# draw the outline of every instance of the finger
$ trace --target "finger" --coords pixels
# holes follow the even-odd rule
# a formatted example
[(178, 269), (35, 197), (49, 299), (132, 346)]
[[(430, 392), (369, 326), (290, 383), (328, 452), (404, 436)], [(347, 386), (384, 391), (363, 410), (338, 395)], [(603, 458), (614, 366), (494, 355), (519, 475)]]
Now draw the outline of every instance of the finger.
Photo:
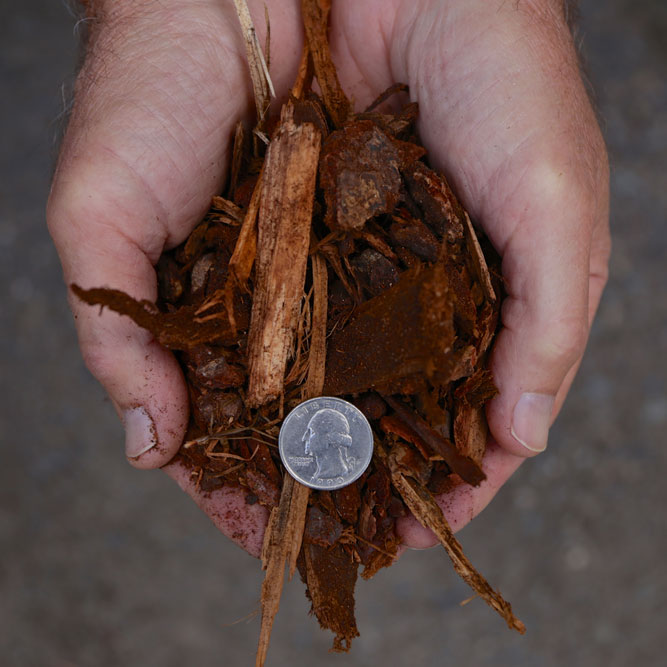
[[(121, 290), (136, 298), (156, 301), (156, 277), (153, 268), (163, 250), (181, 242), (200, 218), (220, 185), (230, 130), (246, 103), (245, 88), (239, 83), (243, 69), (241, 45), (201, 30), (201, 18), (224, 24), (224, 18), (203, 7), (197, 12), (166, 13), (152, 5), (129, 15), (114, 6), (99, 22), (84, 66), (77, 81), (77, 98), (63, 146), (47, 210), (47, 220), (62, 262), (65, 281), (85, 288), (106, 286)], [(95, 377), (104, 385), (125, 426), (127, 459), (138, 468), (159, 467), (168, 461), (179, 448), (187, 421), (187, 395), (184, 380), (173, 356), (126, 318), (85, 306), (70, 295), (83, 357)], [(229, 84), (239, 92), (219, 103), (219, 91)]]
[(224, 487), (217, 490), (204, 492), (199, 489), (196, 480), (192, 479), (191, 471), (179, 462), (172, 462), (162, 469), (190, 496), (221, 532), (235, 542), (252, 556), (259, 557), (261, 552), (265, 529), (268, 518), (268, 510), (258, 503), (247, 504), (245, 499), (246, 495), (241, 488)]
[[(127, 169), (107, 158), (102, 162), (94, 160), (79, 161), (56, 178), (47, 213), (50, 229), (62, 259), (65, 281), (69, 284), (75, 283), (85, 288), (107, 286), (122, 290), (136, 298), (155, 301), (157, 295), (156, 278), (151, 260), (142, 246), (152, 246), (155, 254), (164, 243), (165, 235), (154, 229), (149, 232), (152, 240), (124, 234), (123, 229), (143, 230), (143, 220), (155, 218), (152, 201)], [(156, 343), (149, 334), (119, 315), (87, 306), (69, 295), (84, 360), (93, 374), (105, 387), (125, 426), (127, 459), (138, 468), (151, 468), (163, 465), (178, 451), (187, 422), (187, 394), (182, 375), (173, 356)], [(102, 185), (112, 182), (114, 187)], [(125, 202), (133, 202), (131, 209)]]
[[(445, 518), (454, 532), (460, 530), (484, 509), (502, 486), (521, 464), (524, 458), (512, 455), (491, 441), (481, 465), (487, 477), (477, 488), (463, 483), (451, 491), (436, 498)], [(421, 524), (411, 515), (399, 519), (395, 528), (404, 546), (414, 549), (422, 549), (434, 546), (438, 541), (432, 531)]]
[(517, 455), (531, 455), (546, 449), (549, 429), (560, 409), (581, 362), (591, 325), (606, 282), (610, 244), (608, 230), (608, 171), (605, 152), (600, 150), (597, 192), (592, 198), (581, 185), (568, 179), (565, 185), (556, 185), (554, 193), (545, 178), (531, 177), (515, 205), (528, 213), (527, 217), (516, 216), (521, 220), (504, 249), (503, 267), (508, 293), (502, 312), (503, 328), (494, 346), (491, 365), (500, 393), (488, 406), (487, 415), (492, 433), (501, 445)]
[(607, 170), (604, 146), (577, 68), (576, 56), (565, 21), (555, 11), (541, 12), (499, 3), (497, 14), (479, 5), (469, 9), (467, 40), (454, 30), (452, 21), (430, 22), (448, 37), (446, 50), (424, 56), (421, 40), (435, 29), (425, 23), (424, 13), (416, 14), (403, 63), (413, 91), (420, 101), (422, 134), (435, 164), (450, 173), (467, 208), (480, 223), (502, 257), (502, 271), (507, 293), (502, 309), (502, 329), (495, 343), (490, 365), (500, 394), (489, 404), (487, 413), (491, 432), (500, 445), (515, 455), (532, 456), (546, 447), (549, 428), (558, 408), (556, 398), (568, 374), (581, 358), (588, 335), (591, 303), (600, 298), (596, 287), (588, 288), (594, 263), (596, 238), (604, 238), (606, 226)]
[(589, 325), (588, 309), (590, 233), (586, 230), (588, 213), (576, 208), (569, 210), (567, 204), (560, 210), (566, 193), (560, 193), (560, 205), (548, 193), (548, 184), (542, 186), (527, 187), (522, 191), (523, 209), (529, 214), (518, 226), (504, 249), (502, 268), (508, 293), (502, 305), (502, 329), (495, 343), (490, 365), (500, 394), (488, 404), (487, 414), (491, 431), (502, 446), (517, 455), (530, 455), (546, 449), (549, 428), (556, 413), (556, 396), (568, 372), (580, 360), (587, 340)]

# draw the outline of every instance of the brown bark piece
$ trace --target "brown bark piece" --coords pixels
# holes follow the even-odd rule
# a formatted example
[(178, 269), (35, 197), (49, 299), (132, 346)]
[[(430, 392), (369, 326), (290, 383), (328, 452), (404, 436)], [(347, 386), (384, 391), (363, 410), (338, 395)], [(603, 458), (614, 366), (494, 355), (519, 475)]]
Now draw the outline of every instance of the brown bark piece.
[(225, 220), (228, 224), (238, 224), (242, 222), (243, 218), (243, 212), (241, 208), (232, 201), (220, 196), (213, 196), (211, 203), (211, 208), (224, 214)]
[(472, 486), (477, 486), (487, 477), (476, 462), (469, 458), (460, 454), (452, 443), (430, 427), (428, 423), (408, 408), (405, 404), (393, 397), (384, 396), (385, 401), (396, 411), (397, 416), (406, 422), (412, 430), (420, 436), (424, 442), (432, 448), (434, 453), (440, 455), (451, 469)]
[(455, 408), (455, 416), (453, 429), (454, 441), (459, 452), (480, 464), (486, 449), (486, 443), (488, 436), (488, 427), (484, 407), (485, 403), (496, 395), (498, 391), (493, 382), (492, 376), (489, 371), (481, 369), (476, 372), (457, 388), (454, 394)]
[(396, 267), (392, 262), (379, 252), (372, 248), (367, 248), (360, 254), (351, 260), (350, 264), (359, 283), (372, 296), (378, 296), (389, 288), (396, 284), (399, 278), (399, 273)]
[(436, 262), (440, 249), (440, 245), (434, 235), (426, 225), (420, 220), (413, 218), (408, 219), (398, 216), (393, 216), (394, 221), (390, 228), (390, 237), (394, 244), (407, 249), (423, 261), (432, 262)]
[(253, 467), (248, 466), (245, 472), (245, 477), (248, 488), (257, 498), (260, 503), (265, 506), (271, 508), (277, 507), (279, 503), (280, 493), (280, 488), (268, 478), (265, 474)]
[(423, 457), (419, 451), (403, 443), (398, 439), (389, 447), (389, 454), (392, 467), (404, 474), (413, 478), (422, 485), (427, 485), (431, 474), (432, 465), (428, 460)]
[(302, 0), (301, 5), (303, 22), (305, 29), (306, 39), (313, 61), (314, 69), (322, 94), (323, 101), (330, 116), (336, 126), (341, 127), (346, 121), (351, 111), (351, 105), (340, 84), (335, 67), (331, 59), (328, 38), (328, 22), (331, 6), (331, 0)]
[(465, 234), (470, 252), (471, 262), (476, 276), (482, 287), (485, 297), (492, 302), (496, 300), (496, 295), (491, 280), (490, 272), (469, 215), (464, 210), (463, 215), (464, 224), (463, 225)]
[(288, 112), (278, 132), (268, 149), (264, 167), (258, 229), (256, 280), (248, 344), (249, 382), (247, 404), (256, 407), (278, 397), (282, 390), (287, 357), (298, 321), (299, 307), (303, 292), (310, 235), (310, 228), (321, 135), (311, 124), (295, 125)]
[(464, 456), (468, 456), (480, 466), (484, 455), (489, 431), (484, 409), (483, 407), (472, 406), (463, 400), (457, 407), (454, 422), (454, 441), (458, 451)]
[(398, 381), (415, 374), (421, 374), (440, 380), (447, 379), (451, 363), (450, 351), (454, 341), (454, 332), (452, 320), (452, 306), (443, 267), (437, 264), (432, 267), (415, 269), (403, 273), (395, 286), (361, 305), (343, 328), (335, 332), (329, 340), (324, 391), (327, 395), (351, 394), (375, 389), (390, 392)]
[(333, 499), (337, 510), (342, 519), (351, 525), (355, 525), (357, 521), (358, 513), (361, 501), (360, 489), (361, 479), (347, 486), (332, 492)]
[(328, 629), (336, 634), (332, 649), (335, 653), (349, 651), (351, 640), (359, 635), (354, 614), (354, 589), (356, 584), (358, 564), (350, 557), (339, 543), (328, 549), (312, 543), (306, 543), (303, 548), (305, 569), (305, 578), (308, 589), (307, 594), (312, 603), (312, 609), (322, 628)]
[(413, 429), (394, 415), (382, 417), (380, 421), (380, 427), (387, 435), (392, 434), (414, 445), (419, 452), (421, 453), (425, 460), (429, 460), (433, 453), (419, 435), (417, 435)]
[(331, 547), (340, 539), (344, 528), (342, 524), (334, 518), (323, 512), (318, 506), (312, 506), (308, 511), (304, 534), (304, 538), (306, 542), (315, 544), (325, 547)]
[(320, 169), (321, 186), (324, 191), (327, 210), (325, 221), (328, 227), (333, 230), (360, 231), (368, 220), (374, 216), (393, 211), (399, 200), (402, 181), (400, 167), (415, 160), (423, 154), (423, 149), (413, 144), (398, 141), (381, 130), (376, 124), (368, 120), (357, 120), (349, 123), (342, 129), (332, 133), (323, 144)]
[(420, 162), (416, 162), (404, 171), (404, 175), (409, 192), (423, 212), (425, 220), (440, 238), (445, 238), (451, 242), (459, 241), (463, 235), (463, 210), (443, 176), (437, 174)]
[(304, 400), (321, 395), (325, 377), (327, 308), (328, 304), (328, 276), (326, 262), (320, 254), (313, 254), (311, 258), (313, 289), (313, 305), (311, 331), (310, 348), (308, 362), (308, 373), (304, 389)]
[[(84, 289), (73, 283), (70, 287), (75, 295), (89, 305), (98, 305), (129, 317), (139, 326), (150, 332), (161, 345), (173, 350), (186, 350), (204, 343), (213, 343), (226, 345), (238, 343), (238, 334), (229, 326), (227, 310), (220, 301), (212, 299), (200, 306), (184, 306), (173, 312), (162, 313), (151, 301), (134, 299), (122, 291), (106, 288)], [(236, 325), (241, 329), (246, 329), (248, 325), (247, 311), (243, 307), (234, 308), (240, 316)], [(238, 306), (238, 300), (234, 300), (234, 305)]]

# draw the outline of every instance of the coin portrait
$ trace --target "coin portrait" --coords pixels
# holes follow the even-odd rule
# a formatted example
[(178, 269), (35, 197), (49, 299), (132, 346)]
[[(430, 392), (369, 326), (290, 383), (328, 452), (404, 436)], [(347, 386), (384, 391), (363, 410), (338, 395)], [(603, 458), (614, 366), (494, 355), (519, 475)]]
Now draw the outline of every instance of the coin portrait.
[(345, 449), (351, 448), (352, 442), (348, 421), (343, 414), (330, 408), (325, 408), (317, 411), (309, 421), (306, 432), (303, 437), (305, 444), (305, 454), (314, 456), (317, 467), (314, 475), (315, 479), (336, 477), (349, 473), (349, 466)]
[(320, 397), (303, 402), (287, 416), (280, 431), (279, 444), (280, 454), (286, 468), (294, 478), (312, 488), (330, 490), (344, 487), (359, 478), (370, 462), (373, 449), (373, 435), (367, 420), (355, 406), (341, 399), (328, 397)]

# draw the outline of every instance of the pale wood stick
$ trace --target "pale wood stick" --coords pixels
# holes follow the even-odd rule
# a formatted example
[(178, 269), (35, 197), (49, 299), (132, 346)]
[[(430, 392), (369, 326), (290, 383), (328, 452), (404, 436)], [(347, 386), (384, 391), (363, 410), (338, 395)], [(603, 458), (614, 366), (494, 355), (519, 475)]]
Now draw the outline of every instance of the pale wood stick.
[(257, 111), (258, 126), (262, 126), (271, 97), (275, 97), (275, 93), (266, 62), (254, 27), (246, 0), (234, 0), (234, 2), (244, 38)]
[(313, 305), (310, 348), (308, 362), (308, 373), (305, 385), (303, 399), (309, 399), (322, 395), (325, 377), (326, 345), (326, 332), (328, 297), (328, 279), (326, 262), (323, 256), (315, 253), (311, 258), (313, 286)]
[(266, 658), (273, 622), (278, 610), (284, 581), (285, 562), (289, 564), (290, 580), (296, 568), (296, 561), (301, 548), (309, 495), (309, 489), (295, 480), (289, 475), (285, 475), (279, 505), (271, 511), (262, 547), (261, 560), (266, 573), (262, 588), (262, 613), (260, 635), (256, 660), (256, 667), (262, 667)]
[(464, 553), (461, 545), (455, 537), (452, 530), (430, 491), (413, 479), (401, 473), (392, 459), (391, 454), (380, 444), (376, 442), (376, 451), (389, 467), (391, 472), (392, 483), (401, 496), (409, 510), (422, 525), (432, 530), (449, 555), (455, 570), (463, 580), (503, 618), (511, 629), (517, 630), (521, 634), (525, 633), (525, 626), (514, 614), (510, 605), (497, 591), (493, 590), (486, 580), (474, 567)]
[(316, 128), (312, 124), (295, 125), (288, 106), (279, 130), (269, 146), (264, 167), (259, 215), (255, 289), (248, 343), (249, 382), (247, 404), (253, 407), (258, 407), (281, 396), (287, 359), (298, 321), (299, 307), (304, 288), (316, 178), (321, 138)]

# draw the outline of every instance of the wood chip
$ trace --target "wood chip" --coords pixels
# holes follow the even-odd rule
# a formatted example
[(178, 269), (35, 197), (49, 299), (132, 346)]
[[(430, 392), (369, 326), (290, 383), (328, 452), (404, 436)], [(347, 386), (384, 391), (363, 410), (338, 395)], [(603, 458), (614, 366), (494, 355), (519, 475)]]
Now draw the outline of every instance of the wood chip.
[(454, 472), (471, 485), (477, 486), (487, 477), (479, 465), (469, 457), (461, 455), (453, 444), (429, 426), (427, 422), (411, 410), (401, 401), (389, 396), (383, 396), (384, 400), (395, 410), (398, 417), (406, 422), (411, 429), (428, 445), (433, 449), (433, 453), (440, 455)]
[(454, 341), (454, 331), (452, 321), (452, 307), (443, 266), (436, 266), (404, 272), (395, 286), (361, 305), (343, 328), (332, 335), (328, 344), (325, 393), (329, 395), (349, 394), (374, 389), (393, 393), (397, 381), (418, 373), (433, 377), (447, 379), (451, 361), (450, 351)]
[(476, 276), (480, 283), (486, 297), (490, 301), (496, 301), (496, 295), (492, 284), (490, 273), (475, 231), (469, 216), (464, 210), (463, 214), (464, 224), (464, 230), (471, 254), (471, 260)]
[(356, 583), (358, 566), (338, 542), (328, 549), (314, 543), (304, 544), (305, 581), (308, 588), (307, 594), (312, 603), (312, 610), (319, 622), (321, 627), (333, 631), (335, 635), (332, 652), (345, 652), (349, 650), (351, 640), (359, 635), (354, 614), (354, 588)]
[(292, 119), (288, 107), (280, 127), (267, 152), (262, 182), (259, 218), (255, 290), (248, 343), (249, 382), (247, 404), (257, 407), (277, 398), (282, 392), (288, 352), (291, 348), (298, 320), (300, 301), (303, 293), (310, 236), (310, 229), (321, 136), (312, 124), (296, 125)]
[[(472, 564), (463, 552), (461, 545), (455, 537), (441, 510), (428, 490), (396, 469), (391, 469), (393, 484), (416, 519), (424, 526), (432, 530), (449, 555), (455, 570), (463, 580), (499, 614), (504, 618), (510, 628), (516, 630), (522, 635), (525, 631), (525, 625), (513, 614), (511, 606), (499, 593), (493, 590), (481, 574), (476, 571)], [(391, 465), (390, 457), (380, 444), (381, 457)]]
[(295, 569), (297, 556), (300, 552), (308, 502), (309, 489), (293, 479), (290, 475), (285, 475), (279, 505), (271, 511), (264, 538), (261, 555), (262, 565), (266, 572), (262, 588), (262, 611), (260, 635), (256, 660), (256, 667), (262, 667), (266, 659), (273, 622), (279, 606), (284, 581), (285, 563), (289, 565), (290, 579)]
[(330, 54), (328, 38), (328, 22), (331, 6), (331, 0), (302, 0), (302, 16), (304, 24), (307, 42), (313, 61), (315, 73), (321, 90), (324, 103), (336, 127), (342, 127), (347, 120), (351, 111), (351, 105), (341, 86)]
[(256, 221), (260, 203), (262, 184), (262, 170), (255, 185), (249, 206), (246, 210), (238, 239), (229, 263), (229, 277), (234, 276), (239, 287), (247, 291), (247, 282), (250, 276), (256, 256), (257, 242), (257, 230)]
[(313, 254), (311, 259), (313, 286), (313, 303), (310, 346), (308, 362), (308, 372), (303, 395), (304, 400), (322, 395), (325, 377), (326, 345), (326, 334), (328, 299), (328, 278), (326, 262), (320, 254)]
[(242, 222), (244, 215), (242, 209), (233, 202), (220, 196), (213, 196), (211, 204), (212, 208), (221, 211), (238, 223)]
[(486, 444), (488, 436), (488, 425), (485, 414), (485, 404), (499, 392), (493, 382), (491, 373), (486, 370), (480, 369), (462, 383), (454, 392), (454, 423), (453, 427), (454, 441), (459, 452), (480, 464), (486, 449)]
[(249, 66), (256, 106), (258, 122), (258, 128), (262, 128), (270, 102), (271, 97), (275, 97), (275, 93), (266, 62), (254, 27), (246, 0), (234, 0), (234, 2), (241, 27), (246, 48), (246, 52)]

